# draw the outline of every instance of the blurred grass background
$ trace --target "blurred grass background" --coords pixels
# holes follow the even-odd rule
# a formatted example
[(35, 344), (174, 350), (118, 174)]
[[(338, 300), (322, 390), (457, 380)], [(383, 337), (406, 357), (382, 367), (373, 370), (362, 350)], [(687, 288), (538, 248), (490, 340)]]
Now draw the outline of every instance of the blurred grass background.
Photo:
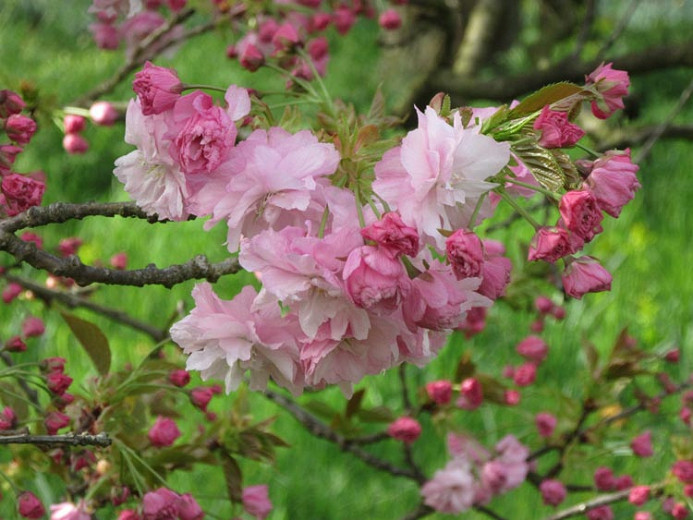
[[(484, 407), (480, 412), (461, 414), (460, 425), (480, 433), (488, 447), (509, 431), (538, 446), (532, 414), (552, 405), (554, 414), (565, 410), (584, 393), (582, 340), (592, 341), (601, 352), (607, 352), (623, 326), (651, 350), (661, 353), (674, 346), (682, 346), (682, 361), (671, 373), (680, 378), (690, 371), (693, 306), (693, 250), (691, 246), (693, 185), (690, 178), (693, 150), (689, 142), (661, 140), (638, 172), (643, 188), (617, 221), (606, 217), (604, 231), (585, 251), (604, 260), (614, 276), (613, 291), (566, 303), (568, 317), (562, 322), (548, 321), (543, 335), (553, 350), (539, 372), (538, 383), (523, 393), (523, 408)], [(293, 446), (280, 452), (276, 466), (244, 464), (245, 484), (268, 483), (275, 508), (271, 519), (397, 519), (416, 507), (419, 499), (416, 486), (409, 481), (380, 474), (326, 442), (310, 437), (294, 420), (261, 397), (250, 395), (251, 407), (258, 418), (277, 416), (275, 430)], [(88, 32), (88, 1), (0, 0), (0, 88), (18, 89), (22, 80), (35, 86), (42, 100), (61, 107), (106, 78), (123, 62), (122, 54), (97, 51)], [(225, 257), (223, 226), (202, 233), (202, 221), (152, 226), (135, 220), (95, 218), (37, 230), (50, 250), (62, 237), (79, 236), (85, 243), (79, 253), (85, 263), (106, 262), (116, 252), (127, 251), (130, 268), (181, 263), (200, 252), (217, 261)], [(114, 160), (132, 149), (123, 142), (123, 126), (87, 129), (90, 150), (84, 156), (69, 156), (61, 150), (61, 131), (47, 119), (42, 119), (40, 131), (17, 162), (16, 171), (45, 170), (48, 181), (45, 202), (129, 199), (112, 173)], [(462, 351), (469, 350), (482, 371), (497, 373), (504, 364), (519, 362), (513, 346), (527, 334), (534, 315), (527, 309), (514, 310), (500, 302), (491, 311), (486, 332), (467, 341), (459, 335), (425, 371), (408, 368), (411, 389), (435, 379), (450, 378)], [(359, 22), (346, 39), (331, 35), (331, 60), (326, 81), (331, 93), (365, 110), (379, 82), (377, 24), (368, 20)], [(24, 316), (33, 313), (45, 319), (48, 332), (17, 359), (28, 361), (54, 355), (68, 357), (76, 393), (82, 380), (95, 374), (92, 365), (56, 312), (44, 309), (38, 302), (25, 300), (0, 308), (0, 338), (15, 335)], [(184, 46), (170, 59), (156, 60), (159, 65), (174, 65), (185, 82), (224, 85), (235, 83), (250, 87), (277, 83), (274, 77), (251, 75), (224, 57), (230, 35), (207, 34)], [(168, 290), (157, 287), (138, 288), (100, 287), (93, 300), (130, 312), (156, 326), (171, 321), (181, 300), (190, 308), (192, 281)], [(632, 97), (638, 100), (641, 123), (656, 123), (666, 117), (691, 75), (683, 71), (654, 73), (633, 78)], [(666, 41), (691, 21), (684, 16), (672, 17), (670, 7), (681, 7), (679, 2), (644, 2), (630, 28), (618, 42), (620, 48), (638, 48), (646, 43)], [(214, 517), (225, 518), (230, 515), (221, 474), (212, 468), (196, 474), (177, 473), (172, 480), (174, 490), (193, 493)], [(137, 361), (153, 347), (150, 338), (86, 312), (77, 314), (100, 325), (111, 342), (115, 367)], [(670, 435), (684, 432), (682, 425), (652, 416), (644, 418), (643, 427), (653, 429), (658, 450), (647, 471), (642, 467), (633, 476), (648, 482), (647, 473), (662, 475), (672, 455), (666, 449)], [(493, 507), (508, 518), (535, 518), (549, 514), (535, 491), (519, 489), (493, 502)], [(448, 455), (428, 416), (423, 417), (424, 435), (414, 446), (414, 457), (430, 475), (445, 464)], [(358, 387), (366, 389), (366, 404), (400, 407), (400, 390), (396, 370), (383, 376), (366, 378)], [(521, 265), (519, 240), (528, 238), (532, 230), (520, 224), (492, 236), (507, 243), (517, 265)], [(633, 470), (623, 448), (630, 439), (615, 432), (609, 453), (617, 458), (616, 469)], [(595, 454), (595, 460), (584, 460), (568, 481), (585, 484), (602, 454)], [(39, 475), (27, 484), (49, 502), (60, 499)], [(339, 409), (345, 405), (340, 393), (333, 389), (301, 399), (319, 399)], [(224, 279), (217, 292), (228, 298), (246, 278), (241, 275)], [(401, 450), (388, 441), (371, 449), (401, 464)], [(521, 53), (509, 53), (508, 70), (523, 70), (529, 58)], [(106, 99), (124, 101), (133, 96), (128, 79)], [(216, 401), (214, 410), (222, 415), (234, 398)], [(693, 109), (690, 103), (675, 121), (691, 121)], [(566, 394), (564, 402), (554, 400), (556, 391)], [(7, 462), (7, 451), (0, 450), (0, 460)], [(25, 267), (22, 272), (28, 276), (37, 274)], [(462, 516), (472, 519), (480, 517), (473, 512)], [(2, 508), (10, 508), (6, 497)]]

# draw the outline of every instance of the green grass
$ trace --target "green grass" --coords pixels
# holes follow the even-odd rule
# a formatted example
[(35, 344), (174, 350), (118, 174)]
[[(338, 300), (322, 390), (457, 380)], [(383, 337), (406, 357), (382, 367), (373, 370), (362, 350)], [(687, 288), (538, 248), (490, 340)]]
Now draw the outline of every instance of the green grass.
[[(689, 207), (693, 192), (690, 174), (693, 152), (689, 143), (661, 141), (638, 173), (643, 187), (618, 220), (606, 218), (605, 231), (585, 252), (603, 258), (614, 276), (613, 291), (566, 303), (569, 317), (561, 322), (549, 322), (543, 335), (552, 348), (550, 357), (539, 373), (539, 383), (522, 394), (526, 408), (485, 407), (482, 411), (459, 414), (455, 425), (479, 432), (489, 447), (509, 430), (533, 445), (539, 445), (532, 423), (534, 412), (546, 409), (558, 414), (584, 395), (586, 388), (581, 342), (588, 339), (604, 354), (624, 325), (651, 350), (660, 352), (676, 344), (684, 348), (678, 377), (691, 367), (693, 280), (689, 273), (693, 254), (690, 240), (693, 218)], [(258, 395), (249, 396), (251, 407), (258, 419), (276, 416), (275, 430), (292, 445), (290, 449), (280, 450), (276, 467), (243, 461), (246, 484), (268, 483), (275, 508), (272, 519), (306, 519), (399, 518), (418, 504), (417, 487), (407, 480), (378, 473), (331, 444), (308, 435), (294, 420)], [(4, 49), (0, 82), (17, 89), (17, 79), (29, 80), (44, 98), (53, 97), (56, 107), (68, 102), (107, 77), (122, 61), (122, 55), (96, 52), (85, 29), (89, 21), (84, 0), (67, 9), (54, 9), (48, 0), (28, 2), (10, 0), (0, 12), (0, 48)], [(80, 253), (84, 262), (106, 261), (116, 252), (127, 251), (131, 267), (178, 264), (201, 252), (216, 260), (225, 258), (223, 226), (202, 233), (202, 222), (173, 223), (154, 226), (132, 220), (94, 218), (39, 230), (50, 249), (63, 237), (77, 235), (86, 242)], [(89, 129), (90, 152), (80, 158), (62, 153), (60, 131), (47, 119), (42, 119), (42, 129), (17, 164), (18, 171), (45, 170), (49, 181), (46, 201), (128, 200), (112, 173), (114, 159), (132, 149), (122, 141), (123, 127)], [(412, 389), (422, 386), (426, 381), (449, 377), (463, 352), (469, 350), (481, 370), (497, 375), (502, 365), (519, 362), (513, 346), (527, 334), (534, 315), (527, 309), (517, 311), (500, 302), (490, 313), (486, 332), (468, 341), (457, 335), (425, 372), (410, 366), (407, 370)], [(336, 39), (327, 82), (330, 92), (366, 108), (380, 80), (374, 72), (378, 55), (373, 21), (358, 25), (348, 39)], [(56, 312), (44, 309), (39, 302), (25, 300), (0, 309), (0, 339), (15, 334), (23, 316), (31, 312), (46, 319), (47, 335), (31, 342), (29, 350), (16, 358), (24, 362), (52, 355), (67, 356), (78, 387), (96, 371)], [(280, 84), (273, 75), (250, 75), (224, 57), (225, 40), (207, 34), (162, 65), (174, 63), (185, 82), (225, 85), (232, 82), (248, 86)], [(190, 308), (192, 281), (168, 290), (156, 287), (138, 288), (100, 287), (92, 299), (125, 311), (158, 326), (172, 319), (181, 300)], [(688, 80), (683, 72), (653, 74), (633, 80), (633, 92), (642, 104), (642, 122), (661, 121)], [(76, 314), (100, 325), (110, 340), (116, 368), (139, 361), (153, 346), (148, 337), (82, 310)], [(193, 492), (209, 510), (223, 517), (230, 515), (221, 476), (215, 468), (190, 474), (179, 472), (171, 478), (174, 489)], [(447, 453), (434, 423), (424, 416), (424, 436), (415, 444), (414, 456), (429, 475), (446, 463)], [(537, 511), (548, 514), (534, 491), (522, 488), (494, 501), (492, 506), (508, 518), (525, 518)], [(366, 404), (399, 407), (400, 391), (396, 370), (382, 376), (366, 378), (358, 387), (367, 389)], [(650, 466), (662, 475), (671, 456), (666, 447), (671, 434), (683, 434), (683, 428), (647, 416), (643, 424), (655, 430), (655, 442), (662, 449)], [(492, 237), (506, 241), (516, 266), (523, 263), (519, 242), (531, 236), (532, 228), (521, 223)], [(600, 454), (580, 462), (569, 480), (573, 483), (587, 483)], [(341, 409), (345, 400), (333, 389), (301, 397), (300, 402), (319, 399)], [(401, 451), (391, 441), (368, 449), (401, 464)], [(219, 292), (228, 298), (247, 277), (224, 279)], [(127, 80), (108, 99), (123, 100), (133, 96)], [(48, 497), (49, 487), (38, 477), (24, 484)], [(628, 443), (624, 433), (613, 432), (615, 454)], [(236, 396), (215, 402), (214, 410), (223, 415)], [(622, 471), (632, 470), (626, 457), (617, 457)], [(676, 121), (690, 120), (693, 115), (690, 105)], [(559, 403), (553, 397), (559, 391), (567, 397)], [(644, 468), (633, 476), (648, 480)], [(32, 269), (24, 267), (23, 274), (32, 275)], [(8, 497), (2, 507), (12, 507)], [(0, 449), (4, 461), (9, 452)], [(480, 518), (472, 512), (464, 518)]]

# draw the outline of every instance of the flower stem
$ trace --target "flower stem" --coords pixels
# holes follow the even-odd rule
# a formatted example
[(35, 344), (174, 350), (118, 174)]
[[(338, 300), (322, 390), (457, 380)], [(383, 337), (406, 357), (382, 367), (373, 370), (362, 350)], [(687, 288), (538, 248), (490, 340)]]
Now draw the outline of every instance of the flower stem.
[(595, 158), (598, 158), (602, 155), (588, 147), (583, 145), (578, 142), (574, 145), (578, 148), (590, 154)]
[(488, 192), (484, 192), (480, 197), (476, 205), (472, 215), (469, 222), (468, 226), (470, 230), (473, 230), (476, 224), (476, 221), (484, 200), (488, 194)]
[(556, 193), (546, 189), (540, 186), (534, 185), (506, 177), (505, 181), (525, 188), (530, 189), (536, 192), (541, 193), (552, 198), (556, 200), (560, 200), (561, 196)]
[(512, 207), (526, 220), (537, 230), (541, 227), (539, 223), (522, 207), (514, 200), (507, 193), (503, 188), (496, 188), (495, 192), (499, 194), (503, 200), (509, 204)]
[(191, 90), (195, 89), (208, 90), (220, 92), (225, 93), (227, 89), (220, 87), (210, 85), (198, 84), (183, 84), (183, 90)]

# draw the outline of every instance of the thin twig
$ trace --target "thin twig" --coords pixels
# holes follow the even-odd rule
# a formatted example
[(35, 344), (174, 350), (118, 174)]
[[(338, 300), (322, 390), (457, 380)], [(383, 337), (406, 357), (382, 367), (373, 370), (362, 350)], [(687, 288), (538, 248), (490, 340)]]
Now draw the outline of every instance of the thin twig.
[(636, 156), (634, 162), (637, 164), (641, 163), (649, 154), (655, 144), (661, 137), (667, 129), (672, 123), (673, 119), (678, 115), (685, 105), (693, 92), (693, 80), (691, 80), (686, 88), (682, 92), (677, 103), (668, 116), (656, 129), (645, 143)]
[(81, 307), (112, 320), (118, 322), (145, 333), (159, 343), (169, 337), (167, 330), (161, 329), (140, 321), (126, 313), (112, 308), (95, 303), (68, 292), (49, 289), (32, 281), (6, 273), (4, 276), (8, 281), (16, 283), (29, 290), (36, 296), (48, 303), (56, 301), (70, 308), (76, 308)]
[(597, 54), (596, 60), (600, 61), (604, 59), (605, 56), (627, 27), (631, 19), (640, 3), (641, 0), (631, 0), (631, 2), (621, 18), (618, 25), (611, 33), (609, 37)]
[[(21, 377), (17, 377), (16, 379), (21, 388), (31, 402), (35, 407), (40, 409), (39, 406), (38, 394), (35, 390), (30, 387), (25, 379)], [(15, 363), (11, 356), (8, 352), (4, 351), (0, 351), (0, 357), (8, 367), (13, 367)]]
[[(623, 490), (613, 493), (600, 496), (592, 500), (585, 502), (576, 505), (558, 512), (544, 519), (545, 520), (562, 520), (581, 515), (590, 510), (595, 508), (628, 499), (630, 493), (630, 489)], [(651, 491), (657, 491), (663, 487), (661, 484), (649, 486)]]
[(296, 403), (283, 395), (268, 389), (264, 393), (265, 397), (275, 402), (291, 414), (297, 421), (301, 423), (308, 432), (316, 437), (327, 440), (339, 446), (342, 451), (349, 452), (367, 464), (381, 471), (387, 472), (394, 476), (406, 477), (419, 483), (423, 483), (415, 472), (410, 469), (396, 466), (385, 460), (381, 459), (362, 449), (357, 444), (351, 443), (349, 439), (337, 433), (305, 410)]
[(579, 58), (585, 45), (589, 39), (596, 18), (597, 4), (596, 0), (586, 0), (585, 12), (579, 32), (576, 38), (576, 42), (575, 47), (569, 59), (574, 60)]
[(0, 431), (0, 445), (5, 444), (27, 444), (47, 446), (85, 446), (89, 445), (93, 446), (106, 447), (110, 446), (112, 441), (107, 434), (103, 432), (96, 435), (86, 434), (77, 434), (71, 433), (59, 435), (41, 435), (19, 434), (5, 435)]

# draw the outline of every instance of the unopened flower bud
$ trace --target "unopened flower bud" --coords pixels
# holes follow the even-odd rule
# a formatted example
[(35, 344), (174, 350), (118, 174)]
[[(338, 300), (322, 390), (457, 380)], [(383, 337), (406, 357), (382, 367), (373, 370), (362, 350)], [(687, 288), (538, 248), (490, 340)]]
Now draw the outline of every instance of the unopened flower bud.
[(420, 435), (422, 430), (419, 422), (412, 418), (404, 416), (397, 419), (388, 426), (387, 431), (388, 435), (395, 439), (408, 444), (413, 443)]

